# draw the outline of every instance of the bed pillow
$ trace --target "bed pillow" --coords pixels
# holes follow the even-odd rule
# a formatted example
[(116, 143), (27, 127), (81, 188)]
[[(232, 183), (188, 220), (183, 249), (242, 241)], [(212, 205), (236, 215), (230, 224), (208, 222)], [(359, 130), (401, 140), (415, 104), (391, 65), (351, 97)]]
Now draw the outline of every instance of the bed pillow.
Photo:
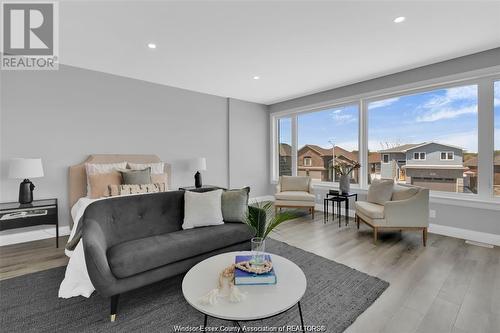
[(151, 174), (160, 174), (164, 173), (164, 162), (150, 163), (134, 163), (128, 162), (128, 165), (130, 169), (135, 170), (141, 170), (145, 169), (149, 167), (151, 168)]
[(391, 179), (374, 179), (371, 183), (370, 188), (369, 186), (367, 197), (367, 201), (375, 204), (384, 205), (386, 202), (391, 200), (393, 189), (394, 181)]
[(134, 185), (146, 184), (150, 184), (152, 183), (151, 178), (151, 169), (152, 168), (148, 167), (142, 170), (120, 170), (123, 180), (123, 184)]
[(151, 183), (160, 183), (164, 184), (166, 190), (168, 190), (169, 186), (168, 185), (168, 174), (166, 173), (161, 173), (159, 174), (151, 174)]
[(105, 197), (109, 196), (108, 186), (112, 185), (117, 186), (121, 185), (122, 179), (120, 173), (116, 171), (113, 171), (109, 173), (94, 174), (89, 176), (89, 179), (91, 191), (89, 197), (93, 199), (98, 198)]
[(110, 173), (115, 170), (121, 169), (125, 169), (128, 163), (124, 161), (123, 162), (113, 163), (85, 163), (86, 174), (87, 176), (87, 196), (90, 197), (92, 190), (90, 183), (90, 175)]
[(243, 222), (248, 209), (248, 201), (249, 197), (250, 187), (246, 187), (241, 189), (237, 189), (227, 190), (222, 193), (221, 201), (222, 207), (222, 213), (224, 222)]
[(114, 184), (108, 186), (108, 190), (109, 196), (117, 196), (134, 194), (153, 193), (161, 192), (165, 192), (165, 185), (160, 183), (155, 184), (146, 184), (134, 185), (126, 184), (118, 185)]
[(221, 204), (222, 190), (215, 190), (202, 193), (186, 191), (184, 195), (184, 220), (182, 226), (183, 229), (190, 229), (198, 227), (216, 225), (220, 225), (224, 223), (223, 218)]

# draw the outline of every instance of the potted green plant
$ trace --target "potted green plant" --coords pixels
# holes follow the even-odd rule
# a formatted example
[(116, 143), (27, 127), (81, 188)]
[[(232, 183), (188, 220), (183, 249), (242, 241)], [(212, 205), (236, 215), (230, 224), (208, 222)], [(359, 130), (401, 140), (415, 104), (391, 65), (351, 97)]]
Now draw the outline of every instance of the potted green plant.
[(245, 223), (255, 231), (255, 236), (251, 239), (253, 256), (252, 257), (252, 264), (259, 265), (264, 264), (265, 240), (270, 232), (283, 223), (298, 216), (295, 211), (273, 212), (274, 208), (273, 202), (259, 202), (250, 206), (243, 220)]

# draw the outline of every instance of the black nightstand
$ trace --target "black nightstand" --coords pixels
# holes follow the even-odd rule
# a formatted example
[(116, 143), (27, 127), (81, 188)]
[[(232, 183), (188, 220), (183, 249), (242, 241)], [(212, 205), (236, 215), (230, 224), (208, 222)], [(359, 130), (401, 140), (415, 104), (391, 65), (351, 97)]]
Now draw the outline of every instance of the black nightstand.
[(194, 186), (190, 186), (180, 187), (179, 190), (195, 192), (201, 192), (199, 193), (206, 192), (221, 189), (225, 190), (226, 189), (218, 186), (210, 185), (203, 185), (202, 187), (198, 188), (197, 188)]
[(0, 203), (0, 231), (10, 229), (41, 225), (56, 225), (56, 247), (58, 247), (59, 228), (58, 221), (58, 208), (57, 199), (45, 199), (43, 200), (35, 200), (29, 204), (21, 204), (17, 202), (4, 203)]

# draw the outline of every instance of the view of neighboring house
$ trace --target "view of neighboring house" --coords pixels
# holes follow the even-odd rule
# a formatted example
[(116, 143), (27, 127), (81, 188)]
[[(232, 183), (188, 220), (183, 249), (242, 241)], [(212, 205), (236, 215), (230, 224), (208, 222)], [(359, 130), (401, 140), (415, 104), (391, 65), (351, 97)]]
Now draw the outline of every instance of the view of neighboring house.
[[(499, 197), (500, 194), (500, 151), (495, 151), (494, 158), (494, 194)], [(477, 155), (473, 156), (469, 156), (468, 158), (464, 156), (464, 166), (468, 168), (468, 170), (464, 172), (472, 177), (476, 177), (477, 180), (477, 176), (478, 160)]]
[[(322, 181), (339, 181), (339, 175), (334, 176), (333, 167), (333, 155), (335, 155), (335, 163), (343, 162), (352, 165), (359, 162), (358, 155), (358, 151), (349, 151), (336, 145), (334, 149), (330, 148), (324, 148), (317, 145), (310, 144), (306, 144), (299, 149), (297, 155), (297, 175), (309, 175), (312, 179)], [(280, 166), (280, 175), (291, 175), (291, 146), (287, 144), (282, 143), (279, 148)], [(369, 158), (370, 171), (376, 172), (380, 172), (380, 155), (377, 153), (370, 153)], [(359, 183), (359, 170), (354, 170), (351, 174), (351, 183)]]
[(417, 144), (405, 144), (392, 148), (379, 151), (381, 159), (381, 163), (380, 178), (390, 178), (402, 183), (411, 184), (425, 187), (432, 190), (452, 192), (476, 192), (477, 184), (477, 174), (464, 165), (463, 149), (459, 147), (433, 142), (426, 142)]

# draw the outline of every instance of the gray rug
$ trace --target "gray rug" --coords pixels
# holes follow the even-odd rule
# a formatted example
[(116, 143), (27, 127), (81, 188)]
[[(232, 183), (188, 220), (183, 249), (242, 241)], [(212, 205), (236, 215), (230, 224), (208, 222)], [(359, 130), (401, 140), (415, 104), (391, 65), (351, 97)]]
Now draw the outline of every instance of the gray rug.
[[(57, 295), (60, 282), (64, 276), (65, 266), (7, 280), (0, 282), (1, 321), (0, 326), (4, 332), (174, 332), (176, 324), (180, 327), (191, 327), (203, 324), (203, 316), (187, 304), (183, 297), (181, 290), (182, 275), (121, 295), (117, 321), (113, 323), (109, 322), (109, 300), (95, 293), (88, 299), (81, 297), (69, 299), (59, 299)], [(304, 297), (301, 301), (305, 325), (323, 325), (326, 332), (342, 332), (382, 294), (389, 284), (386, 282), (343, 265), (275, 240), (268, 240), (266, 246), (269, 252), (278, 254), (293, 261), (303, 269), (307, 277), (308, 286)], [(300, 324), (298, 309), (294, 307), (285, 313), (265, 320), (245, 323), (248, 327), (263, 326), (271, 327)], [(209, 318), (208, 326), (218, 327), (222, 326), (233, 327), (232, 323)]]

